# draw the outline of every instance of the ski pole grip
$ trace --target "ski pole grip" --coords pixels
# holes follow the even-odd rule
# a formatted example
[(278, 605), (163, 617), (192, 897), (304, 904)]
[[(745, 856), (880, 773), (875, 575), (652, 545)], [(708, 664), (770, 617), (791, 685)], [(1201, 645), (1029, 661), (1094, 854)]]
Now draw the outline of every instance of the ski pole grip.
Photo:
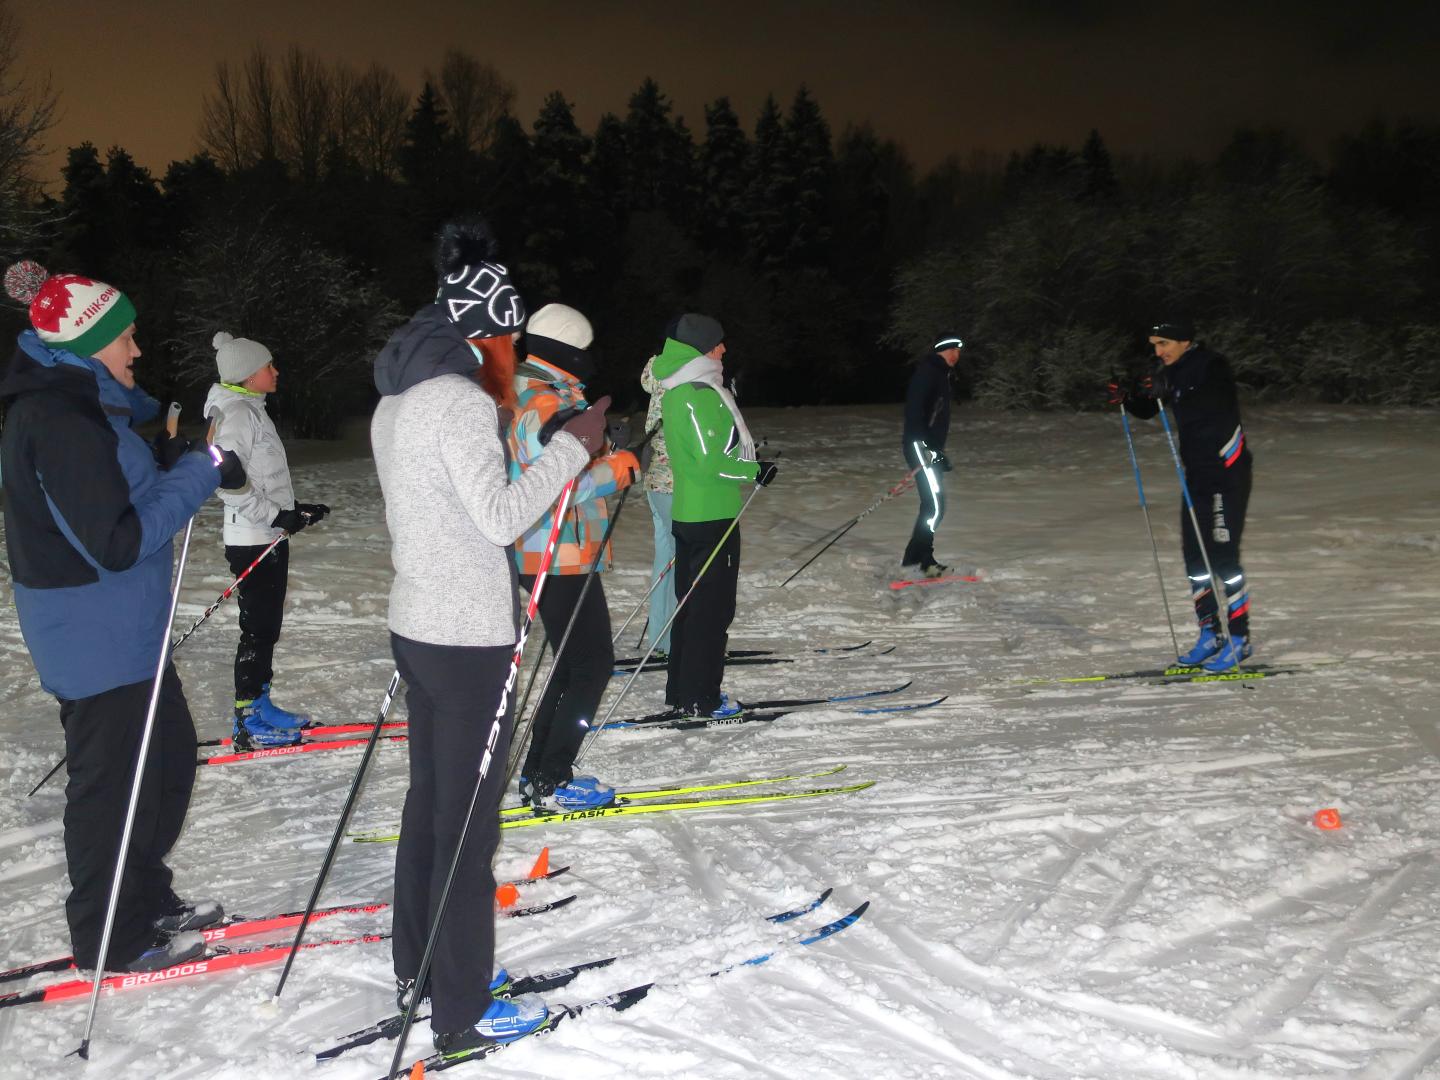
[(178, 424), (181, 411), (181, 407), (180, 403), (172, 401), (169, 405), (165, 425), (167, 434), (173, 439), (178, 433)]

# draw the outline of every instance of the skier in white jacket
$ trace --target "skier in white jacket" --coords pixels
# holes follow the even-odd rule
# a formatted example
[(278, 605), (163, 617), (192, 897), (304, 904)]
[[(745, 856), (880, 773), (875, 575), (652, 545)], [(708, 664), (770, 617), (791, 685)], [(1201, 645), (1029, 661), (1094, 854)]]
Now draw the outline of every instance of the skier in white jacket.
[[(223, 492), (225, 553), (232, 573), (240, 576), (278, 537), (295, 534), (330, 513), (325, 504), (296, 503), (284, 448), (265, 407), (266, 394), (275, 392), (279, 373), (265, 345), (221, 331), (213, 339), (220, 381), (211, 388), (203, 411), (214, 424), (213, 444), (236, 453), (246, 468), (248, 483), (242, 489)], [(273, 651), (281, 630), (288, 578), (289, 544), (281, 542), (239, 584), (240, 640), (235, 658), (234, 747), (237, 751), (296, 744), (309, 717), (279, 708), (270, 698)]]

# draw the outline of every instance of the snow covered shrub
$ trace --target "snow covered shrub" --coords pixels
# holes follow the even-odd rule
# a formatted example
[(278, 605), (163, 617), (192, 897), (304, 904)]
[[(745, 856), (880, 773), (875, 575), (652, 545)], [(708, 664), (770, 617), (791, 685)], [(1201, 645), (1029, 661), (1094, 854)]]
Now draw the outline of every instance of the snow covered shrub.
[(271, 350), (280, 373), (279, 389), (270, 408), (277, 421), (299, 437), (334, 438), (343, 418), (364, 408), (372, 393), (370, 367), (376, 352), (401, 315), (396, 305), (340, 258), (260, 217), (257, 221), (213, 220), (190, 232), (178, 270), (180, 284), (176, 304), (177, 337), (170, 342), (181, 382), (200, 386), (215, 381), (216, 371), (211, 339), (218, 329), (259, 341)]
[(1354, 319), (1346, 320), (1323, 320), (1312, 323), (1293, 339), (1293, 363), (1296, 371), (1299, 395), (1326, 403), (1356, 403), (1382, 400), (1386, 389), (1381, 375), (1390, 343), (1387, 336)]
[(1381, 384), (1393, 387), (1396, 397), (1381, 399), (1388, 403), (1433, 407), (1440, 406), (1440, 326), (1432, 324), (1417, 324), (1403, 327), (1400, 336), (1402, 342), (1398, 360), (1393, 357), (1386, 359), (1374, 375)]

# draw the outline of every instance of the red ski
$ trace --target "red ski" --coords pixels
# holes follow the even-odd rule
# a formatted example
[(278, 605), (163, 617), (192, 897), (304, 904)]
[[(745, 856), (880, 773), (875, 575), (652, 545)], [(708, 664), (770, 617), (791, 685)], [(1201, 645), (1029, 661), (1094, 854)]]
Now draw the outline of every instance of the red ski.
[[(353, 724), (323, 725), (310, 726), (300, 729), (304, 737), (342, 735), (367, 733), (374, 727), (373, 723), (355, 723)], [(232, 737), (227, 736), (222, 738), (203, 740), (196, 744), (201, 747), (212, 746), (230, 746), (234, 743)], [(396, 721), (381, 724), (382, 730), (408, 727), (408, 721)]]
[[(199, 931), (208, 943), (242, 937), (259, 935), (296, 926), (302, 919), (303, 911), (260, 917), (237, 915), (226, 916), (217, 924)], [(0, 973), (0, 982), (13, 981), (48, 972), (75, 969), (73, 957), (68, 956), (23, 966)], [(354, 905), (340, 905), (317, 909), (311, 916), (312, 920), (347, 914), (371, 914), (389, 909), (388, 902)]]
[[(290, 953), (290, 942), (235, 949), (222, 945), (191, 961), (153, 972), (117, 974), (106, 976), (101, 980), (101, 989), (108, 992), (131, 989), (252, 966), (274, 963), (284, 959)], [(89, 996), (94, 988), (90, 979), (74, 979), (30, 991), (0, 996), (0, 1008), (36, 1003), (66, 1000)], [(306, 943), (300, 946), (305, 949), (388, 940), (390, 934), (370, 934), (352, 938)]]
[(929, 586), (955, 582), (978, 582), (982, 580), (978, 575), (960, 575), (956, 574), (930, 578), (908, 579), (897, 580), (889, 582), (889, 588), (896, 591), (913, 586)]
[[(369, 739), (338, 739), (299, 743), (291, 746), (265, 748), (253, 751), (215, 755), (211, 757), (200, 759), (199, 765), (221, 765), (268, 758), (282, 757), (306, 753), (343, 749), (365, 745)], [(406, 741), (407, 735), (382, 735), (381, 740), (394, 741)]]

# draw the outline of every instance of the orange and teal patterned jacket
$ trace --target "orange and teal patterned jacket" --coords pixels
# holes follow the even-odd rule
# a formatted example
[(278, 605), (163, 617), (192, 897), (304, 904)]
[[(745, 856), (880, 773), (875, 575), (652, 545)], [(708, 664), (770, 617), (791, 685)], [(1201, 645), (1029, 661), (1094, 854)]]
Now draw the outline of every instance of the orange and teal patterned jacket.
[[(517, 367), (515, 379), (517, 398), (513, 420), (507, 433), (512, 483), (545, 452), (538, 439), (541, 429), (556, 413), (584, 405), (583, 386), (572, 375), (532, 354)], [(595, 458), (580, 476), (562, 527), (550, 573), (579, 574), (587, 573), (606, 529), (609, 515), (604, 497), (620, 492), (632, 482), (631, 471), (620, 462), (622, 452), (611, 451)], [(537, 575), (553, 519), (553, 506), (514, 545), (515, 562), (521, 574)], [(609, 568), (611, 554), (608, 549), (596, 568), (601, 572)]]

